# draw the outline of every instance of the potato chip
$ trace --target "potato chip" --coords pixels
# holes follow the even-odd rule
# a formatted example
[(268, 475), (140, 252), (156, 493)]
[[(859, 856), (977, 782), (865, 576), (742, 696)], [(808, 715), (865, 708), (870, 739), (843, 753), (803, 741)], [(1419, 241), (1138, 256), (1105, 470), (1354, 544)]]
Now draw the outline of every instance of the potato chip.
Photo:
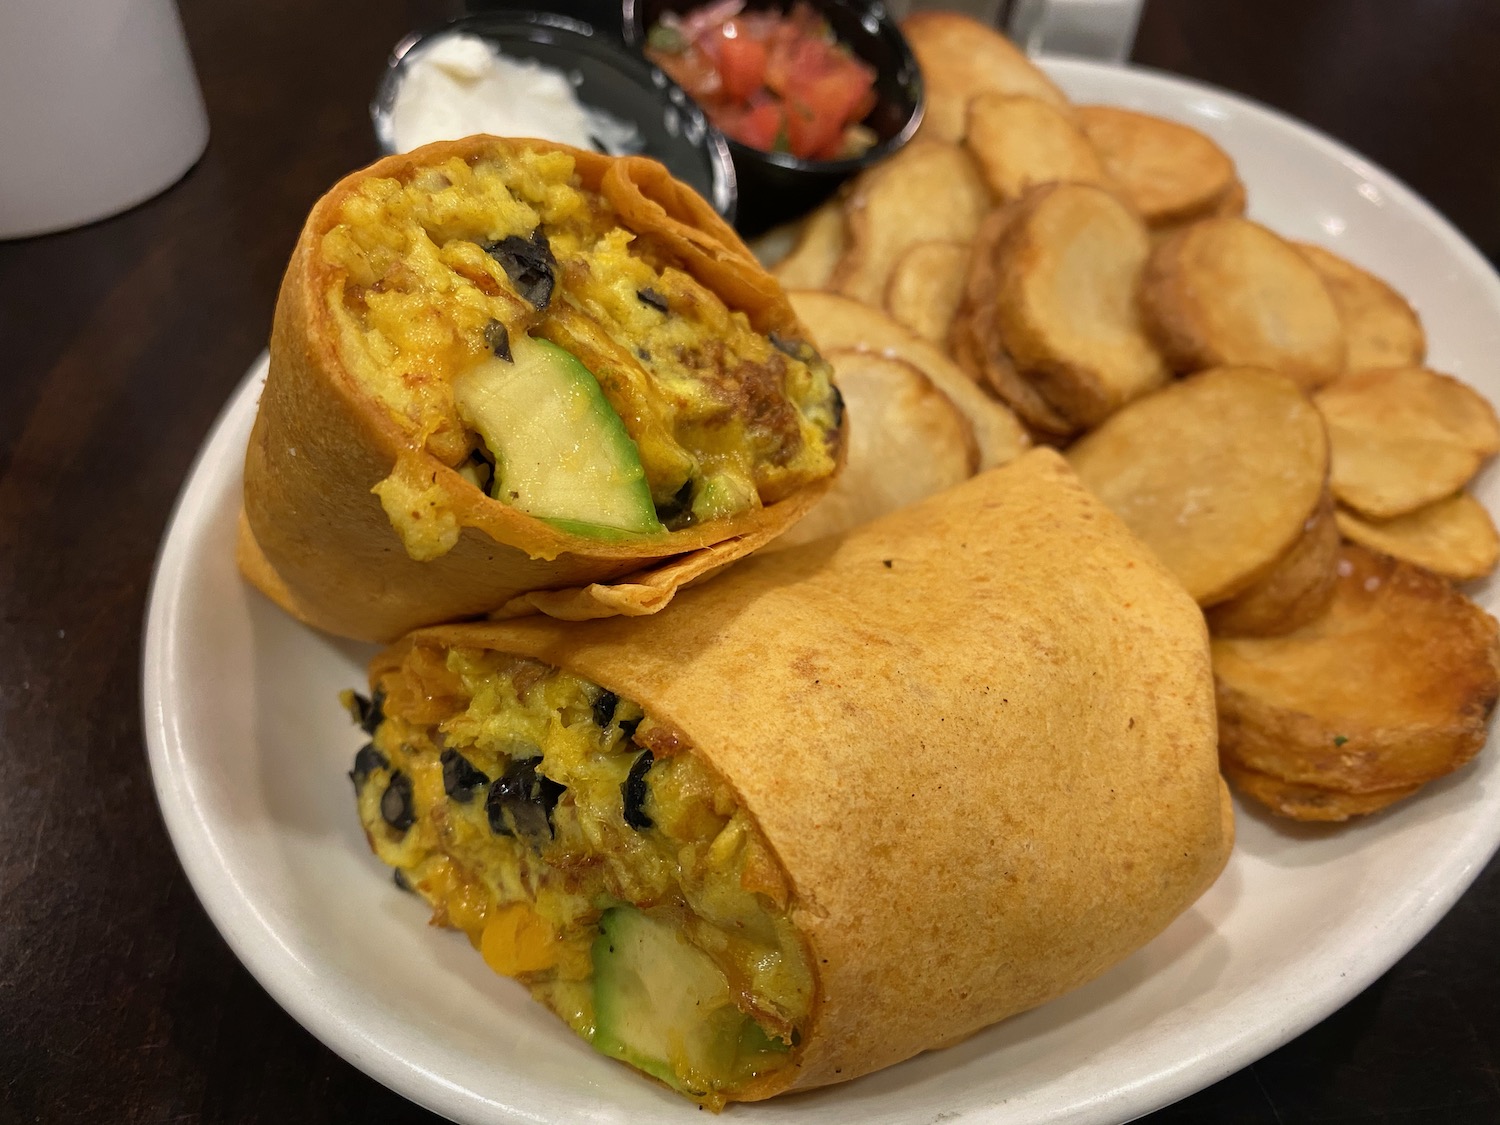
[(1065, 455), (1083, 482), (1153, 550), (1201, 606), (1227, 600), (1269, 574), (1298, 541), (1323, 497), (1328, 469), (1328, 445), (1320, 416), (1293, 381), (1273, 371), (1251, 368), (1223, 368), (1195, 375), (1130, 404), (1070, 447)]
[(1337, 512), (1337, 527), (1345, 537), (1371, 549), (1412, 563), (1454, 581), (1475, 580), (1491, 573), (1500, 559), (1500, 537), (1487, 510), (1468, 493), (1461, 492), (1390, 520), (1371, 520), (1345, 508)]
[(1348, 349), (1346, 363), (1348, 370), (1357, 371), (1369, 368), (1419, 366), (1425, 357), (1426, 339), (1418, 315), (1402, 296), (1382, 280), (1321, 247), (1298, 242), (1297, 247), (1308, 259), (1322, 278), (1343, 321)]
[(884, 306), (890, 316), (919, 335), (941, 346), (946, 339), (962, 296), (970, 251), (967, 245), (955, 242), (918, 243), (908, 249), (895, 263), (885, 289)]
[(1233, 764), (1291, 783), (1363, 795), (1421, 784), (1461, 766), (1484, 746), (1488, 719), (1500, 692), (1500, 637), (1495, 620), (1439, 578), (1415, 566), (1346, 543), (1340, 553), (1336, 591), (1328, 612), (1297, 631), (1273, 638), (1214, 638), (1211, 645), (1217, 683), (1221, 755)]
[(1018, 213), (1001, 235), (995, 257), (996, 282), (995, 313), (1002, 342), (1020, 372), (1061, 415), (1082, 428), (1095, 425), (1121, 406), (1167, 381), (1170, 371), (1142, 327), (1135, 297), (1139, 277), (1151, 249), (1142, 223), (1115, 196), (1097, 187), (1058, 183), (1033, 189), (1018, 205)]
[(1267, 575), (1236, 596), (1208, 608), (1204, 613), (1213, 635), (1270, 635), (1298, 629), (1325, 611), (1333, 595), (1340, 538), (1331, 495), (1326, 491), (1297, 541)]
[(1500, 424), (1492, 407), (1482, 396), (1456, 379), (1421, 367), (1367, 370), (1348, 375), (1317, 394), (1315, 400), (1326, 421), (1333, 449), (1332, 488), (1337, 499), (1367, 516), (1382, 519), (1403, 515), (1455, 493), (1472, 477), (1486, 458), (1500, 451)]
[(969, 104), (965, 145), (974, 156), (991, 191), (1002, 203), (1017, 199), (1031, 187), (1054, 182), (1077, 182), (1112, 188), (1112, 182), (1094, 146), (1067, 113), (1053, 104), (1034, 97), (988, 93), (977, 96)]
[(800, 232), (792, 249), (771, 268), (771, 272), (784, 288), (821, 288), (827, 285), (838, 262), (847, 249), (846, 221), (842, 201), (836, 197), (817, 207), (802, 220)]
[(1018, 419), (1008, 408), (988, 396), (942, 350), (891, 319), (884, 312), (842, 295), (818, 291), (796, 290), (787, 295), (800, 320), (810, 328), (821, 351), (864, 350), (903, 360), (924, 374), (969, 420), (978, 450), (980, 470), (1009, 462), (1032, 444)]
[(1055, 443), (1076, 433), (1079, 427), (1057, 411), (1016, 369), (1001, 340), (995, 314), (996, 273), (994, 268), (995, 248), (1009, 221), (1019, 212), (1014, 204), (991, 211), (975, 236), (963, 296), (948, 337), (948, 346), (955, 360), (977, 380), (985, 384), (1022, 419), (1035, 437)]
[(1316, 270), (1299, 251), (1266, 228), (1242, 218), (1210, 218), (1184, 228), (1155, 246), (1142, 279), (1140, 299), (1149, 331), (1176, 371), (1190, 372), (1221, 365), (1242, 364), (1265, 366), (1287, 373), (1309, 390), (1325, 384), (1343, 371), (1345, 358), (1344, 330), (1337, 309)]
[(916, 139), (886, 161), (864, 173), (855, 182), (847, 202), (849, 245), (834, 270), (828, 287), (866, 303), (880, 306), (891, 269), (907, 248), (923, 242), (940, 241), (970, 242), (991, 205), (989, 194), (971, 157), (961, 147), (940, 141)]
[(1060, 89), (1016, 47), (992, 27), (956, 12), (929, 10), (914, 13), (902, 21), (901, 28), (921, 68), (927, 102), (922, 133), (956, 143), (964, 138), (967, 105), (972, 98), (984, 92), (1031, 96), (1071, 111), (1070, 103)]
[(1272, 812), (1291, 819), (1313, 822), (1341, 822), (1353, 817), (1373, 813), (1417, 792), (1420, 785), (1411, 785), (1357, 794), (1315, 786), (1289, 782), (1245, 767), (1225, 757), (1220, 764), (1226, 780), (1242, 793), (1267, 806)]
[(1100, 154), (1103, 166), (1149, 226), (1163, 225), (1208, 216), (1227, 197), (1238, 182), (1233, 161), (1218, 145), (1201, 132), (1174, 121), (1112, 106), (1078, 106), (1077, 115), (1084, 132)]
[(833, 367), (851, 421), (847, 463), (831, 490), (792, 528), (772, 543), (775, 548), (807, 542), (847, 530), (964, 481), (976, 472), (978, 457), (969, 420), (917, 368), (903, 360), (872, 352), (834, 349), (824, 353)]

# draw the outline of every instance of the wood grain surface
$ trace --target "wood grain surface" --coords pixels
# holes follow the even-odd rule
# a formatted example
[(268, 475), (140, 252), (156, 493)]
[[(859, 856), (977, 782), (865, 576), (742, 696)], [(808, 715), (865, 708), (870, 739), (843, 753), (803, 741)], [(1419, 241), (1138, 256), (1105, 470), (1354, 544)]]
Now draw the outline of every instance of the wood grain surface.
[[(375, 155), (366, 106), (388, 50), (406, 30), (443, 20), (457, 4), (398, 0), (181, 0), (213, 130), (205, 158), (173, 189), (128, 213), (72, 232), (0, 244), (0, 1122), (414, 1122), (434, 1119), (341, 1061), (282, 1012), (240, 966), (200, 909), (165, 836), (146, 767), (139, 696), (141, 623), (155, 553), (179, 485), (219, 408), (265, 342), (277, 283), (303, 216), (324, 187)], [(1493, 0), (1151, 0), (1142, 21), (1135, 60), (1242, 92), (1306, 120), (1381, 163), (1432, 201), (1494, 261), (1500, 246), (1500, 5)], [(1500, 1122), (1500, 870), (1494, 863), (1433, 933), (1379, 981), (1334, 1016), (1261, 1062), (1146, 1120), (1244, 1125), (1374, 1122), (1467, 1125)]]

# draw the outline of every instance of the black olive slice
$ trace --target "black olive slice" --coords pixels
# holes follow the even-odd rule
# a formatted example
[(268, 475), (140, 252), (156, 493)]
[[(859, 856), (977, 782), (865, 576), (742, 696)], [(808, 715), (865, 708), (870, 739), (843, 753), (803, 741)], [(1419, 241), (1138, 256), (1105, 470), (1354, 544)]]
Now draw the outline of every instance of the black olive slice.
[(837, 386), (831, 387), (833, 398), (834, 430), (837, 430), (841, 425), (844, 417), (845, 409), (845, 404), (843, 396)]
[(505, 325), (496, 319), (491, 319), (486, 323), (483, 333), (486, 345), (496, 357), (507, 362), (513, 362), (510, 344), (509, 332)]
[(768, 340), (776, 348), (785, 354), (795, 359), (804, 359), (803, 350), (806, 346), (802, 341), (787, 338), (773, 332), (768, 334)]
[(535, 842), (552, 836), (552, 812), (566, 787), (537, 772), (537, 758), (510, 761), (503, 775), (491, 785), (486, 798), (486, 812), (492, 831), (499, 835), (526, 837)]
[(608, 727), (612, 720), (620, 698), (615, 693), (605, 690), (592, 703), (592, 713), (595, 724), (602, 728)]
[(445, 792), (452, 801), (465, 804), (473, 799), (475, 789), (489, 784), (490, 778), (456, 750), (450, 748), (442, 751), (440, 758)]
[(388, 759), (371, 743), (361, 748), (355, 755), (353, 768), (348, 775), (357, 789), (365, 783), (372, 772), (388, 768)]
[(637, 291), (638, 298), (645, 304), (665, 314), (670, 311), (666, 298), (653, 289), (646, 287)]
[(393, 871), (393, 881), (397, 888), (410, 893), (414, 893), (415, 889), (412, 885), (402, 869), (396, 867)]
[(655, 760), (651, 750), (646, 750), (637, 757), (622, 785), (623, 816), (627, 825), (640, 831), (653, 827), (654, 822), (644, 810), (644, 804), (647, 794), (646, 775)]
[(381, 796), (380, 809), (382, 819), (392, 828), (404, 832), (414, 823), (413, 792), (411, 779), (398, 769), (391, 777), (385, 793)]
[(695, 482), (690, 478), (681, 486), (669, 501), (656, 506), (657, 515), (660, 522), (675, 530), (674, 521), (679, 521), (690, 514)]
[(482, 248), (503, 268), (520, 296), (539, 311), (545, 310), (550, 302), (555, 283), (556, 262), (546, 237), (539, 226), (528, 239), (512, 235), (494, 242), (481, 243)]
[(386, 697), (383, 689), (377, 688), (373, 694), (373, 698), (367, 698), (355, 691), (341, 692), (341, 696), (352, 719), (367, 733), (373, 736), (383, 719), (383, 707)]

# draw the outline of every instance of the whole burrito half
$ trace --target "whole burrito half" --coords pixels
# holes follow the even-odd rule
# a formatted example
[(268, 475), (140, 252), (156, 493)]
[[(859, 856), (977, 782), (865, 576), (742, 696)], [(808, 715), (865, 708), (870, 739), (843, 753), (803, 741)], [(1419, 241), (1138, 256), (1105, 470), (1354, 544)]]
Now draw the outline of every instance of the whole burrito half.
[(954, 1041), (1088, 981), (1157, 934), (1217, 877), (1232, 843), (1231, 809), (1217, 767), (1214, 697), (1203, 617), (1184, 591), (1112, 514), (1083, 490), (1055, 452), (1041, 450), (839, 538), (747, 560), (713, 582), (683, 592), (659, 615), (565, 624), (544, 618), (422, 629), (381, 654), (371, 665), (372, 698), (350, 700), (374, 737), (353, 770), (361, 818), (376, 854), (434, 907), (434, 921), (463, 929), (493, 969), (517, 978), (591, 1044), (712, 1107), (846, 1080)]
[(389, 641), (415, 626), (491, 613), (547, 612), (571, 618), (655, 612), (679, 586), (745, 554), (793, 523), (829, 485), (843, 455), (842, 406), (830, 375), (779, 288), (709, 205), (647, 158), (610, 158), (548, 143), (479, 136), (395, 155), (345, 178), (317, 203), (305, 224), (281, 287), (270, 346), (270, 372), (247, 452), (239, 560), (248, 579), (300, 619), (339, 635)]

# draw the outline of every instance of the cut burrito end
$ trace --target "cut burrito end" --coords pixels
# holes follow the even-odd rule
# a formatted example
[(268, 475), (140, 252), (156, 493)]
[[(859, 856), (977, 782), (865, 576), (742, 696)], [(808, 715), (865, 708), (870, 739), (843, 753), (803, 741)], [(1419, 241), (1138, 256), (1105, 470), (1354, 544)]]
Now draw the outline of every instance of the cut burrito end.
[(373, 735), (351, 772), (362, 822), (374, 852), (433, 908), (433, 922), (461, 929), (494, 971), (515, 978), (593, 1046), (711, 1107), (754, 1095), (755, 1086), (789, 1064), (809, 1014), (813, 988), (807, 953), (789, 917), (790, 883), (760, 832), (728, 787), (673, 729), (644, 715), (639, 706), (585, 679), (531, 660), (475, 649), (410, 646), (376, 673), (373, 698), (345, 697)]
[(437, 921), (464, 930), (490, 965), (518, 979), (594, 1046), (710, 1106), (846, 1081), (960, 1039), (1091, 979), (1156, 935), (1215, 879), (1232, 844), (1232, 814), (1218, 768), (1212, 675), (1202, 614), (1177, 582), (1077, 480), (1053, 451), (1038, 451), (838, 538), (749, 559), (654, 615), (568, 623), (541, 617), (420, 629), (375, 658), (369, 678), (380, 702), (354, 708), (375, 738), (354, 765), (361, 817), (375, 851), (430, 902)]
[(827, 488), (843, 457), (843, 409), (829, 366), (811, 345), (783, 293), (709, 206), (644, 157), (612, 158), (540, 142), (476, 136), (388, 158), (336, 184), (311, 213), (285, 276), (273, 326), (270, 372), (246, 459), (245, 506), (249, 532), (280, 584), (250, 579), (324, 629), (366, 639), (389, 640), (416, 626), (489, 612), (528, 592), (580, 589), (743, 537), (743, 555), (788, 526)]

